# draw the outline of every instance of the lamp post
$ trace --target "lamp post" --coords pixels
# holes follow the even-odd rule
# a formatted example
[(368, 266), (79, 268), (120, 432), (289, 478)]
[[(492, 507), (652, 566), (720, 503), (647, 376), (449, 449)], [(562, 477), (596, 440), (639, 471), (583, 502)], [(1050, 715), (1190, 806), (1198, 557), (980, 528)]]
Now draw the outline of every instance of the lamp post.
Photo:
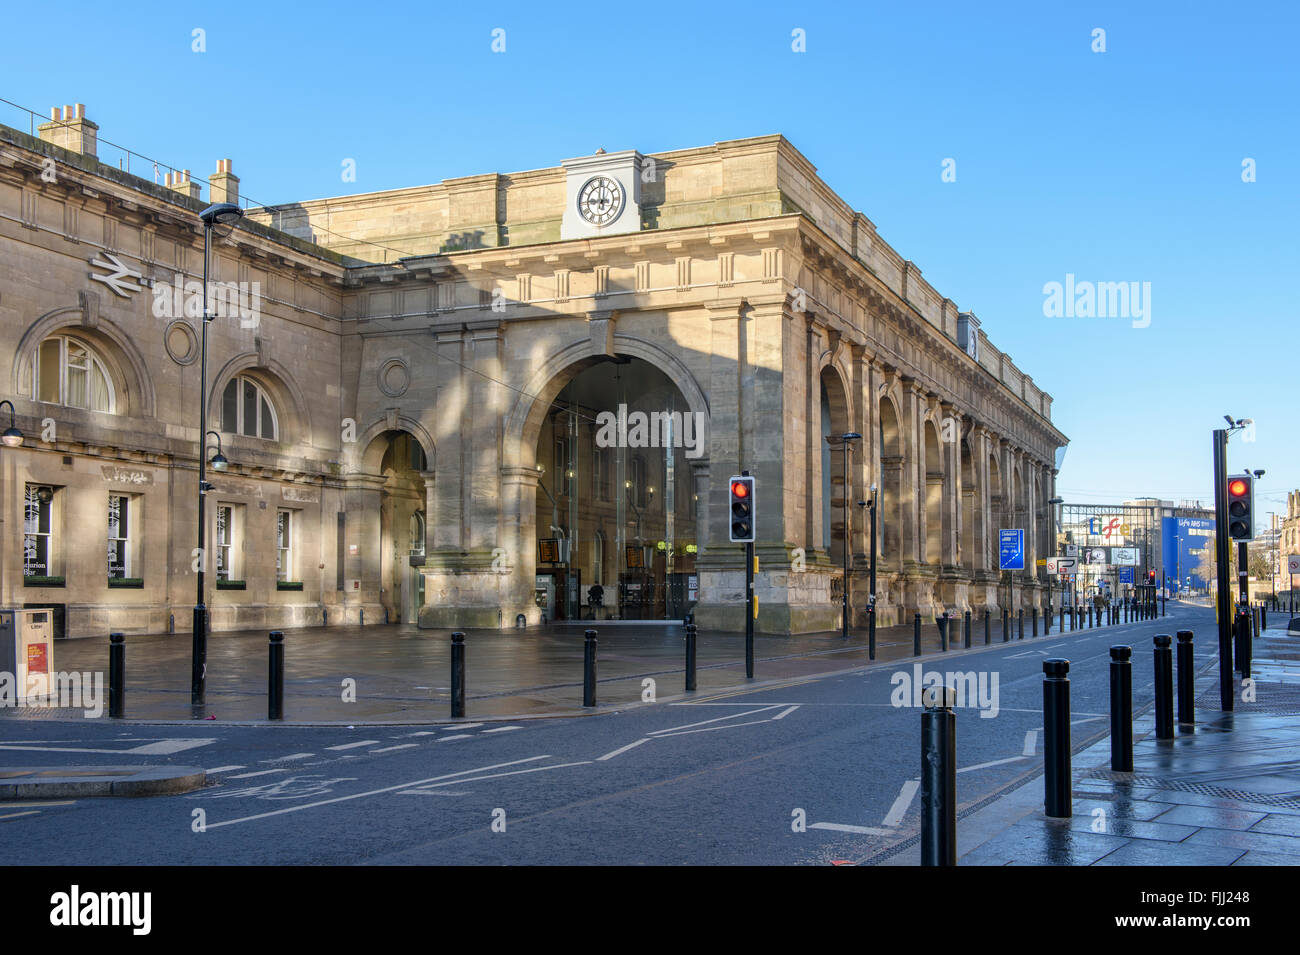
[(0, 437), (0, 441), (7, 447), (18, 447), (23, 443), (24, 435), (15, 425), (15, 410), (11, 401), (4, 400), (0, 402), (0, 408), (8, 405), (10, 418), (9, 426)]
[(859, 507), (870, 507), (869, 570), (869, 599), (867, 608), (868, 620), (868, 633), (869, 659), (874, 660), (876, 648), (876, 617), (875, 612), (876, 596), (877, 530), (877, 487), (874, 483), (870, 488), (870, 502), (860, 501)]
[(203, 313), (201, 335), (200, 385), (200, 442), (198, 468), (198, 530), (196, 602), (193, 618), (191, 705), (202, 705), (205, 701), (206, 675), (206, 654), (209, 619), (205, 599), (205, 495), (209, 487), (206, 480), (206, 439), (208, 434), (207, 405), (207, 356), (208, 326), (213, 317), (210, 313), (208, 280), (212, 229), (215, 224), (232, 224), (244, 215), (238, 205), (230, 203), (212, 204), (200, 214), (204, 232), (203, 286)]
[[(1057, 539), (1059, 519), (1058, 515), (1060, 506), (1064, 503), (1063, 498), (1053, 497), (1047, 501), (1051, 515), (1051, 524), (1050, 533), (1051, 545), (1050, 549), (1053, 553), (1057, 548)], [(1050, 622), (1053, 614), (1052, 597), (1053, 582), (1051, 573), (1047, 573), (1048, 590), (1047, 617), (1045, 624), (1045, 632), (1050, 629)]]
[(842, 619), (842, 636), (847, 640), (849, 633), (850, 577), (850, 553), (851, 549), (850, 516), (849, 504), (850, 498), (849, 467), (849, 458), (851, 451), (851, 442), (862, 438), (861, 433), (849, 432), (840, 436), (843, 447), (844, 463), (843, 511), (844, 527), (843, 550), (843, 565), (844, 573), (842, 593), (843, 614)]

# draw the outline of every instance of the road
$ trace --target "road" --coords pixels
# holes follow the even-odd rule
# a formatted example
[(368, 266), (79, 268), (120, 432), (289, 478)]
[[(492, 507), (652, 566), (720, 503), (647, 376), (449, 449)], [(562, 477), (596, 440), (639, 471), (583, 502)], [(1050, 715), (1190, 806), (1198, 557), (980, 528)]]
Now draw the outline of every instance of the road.
[[(187, 795), (136, 799), (110, 798), (0, 804), (0, 832), (11, 853), (38, 853), (51, 864), (825, 864), (835, 861), (870, 862), (919, 831), (919, 714), (903, 681), (915, 673), (910, 660), (776, 685), (656, 703), (580, 718), (409, 726), (303, 727), (8, 720), (0, 726), (0, 761), (8, 765), (129, 764), (199, 765), (209, 770), (211, 786)], [(924, 672), (973, 674), (997, 713), (983, 718), (974, 705), (958, 710), (958, 793), (962, 807), (974, 806), (1042, 766), (1042, 661), (1053, 656), (1070, 660), (1073, 739), (1078, 746), (1108, 728), (1108, 647), (1121, 642), (1133, 645), (1135, 710), (1152, 701), (1151, 635), (1185, 628), (1197, 632), (1197, 667), (1211, 664), (1214, 641), (1212, 611), (1172, 604), (1169, 618), (925, 656)], [(656, 688), (665, 699), (681, 689), (675, 677)]]

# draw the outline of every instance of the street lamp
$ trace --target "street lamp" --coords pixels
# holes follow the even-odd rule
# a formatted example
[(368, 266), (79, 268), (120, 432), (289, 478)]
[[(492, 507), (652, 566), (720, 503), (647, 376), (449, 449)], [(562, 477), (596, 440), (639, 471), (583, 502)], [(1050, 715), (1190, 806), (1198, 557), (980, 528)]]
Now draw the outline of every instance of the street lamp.
[(869, 599), (867, 607), (868, 621), (868, 631), (869, 659), (875, 660), (876, 617), (875, 615), (876, 591), (877, 525), (877, 487), (874, 483), (870, 488), (870, 501), (858, 501), (860, 508), (870, 507), (869, 570)]
[(23, 434), (15, 425), (15, 409), (10, 400), (4, 400), (0, 402), (0, 409), (7, 405), (9, 406), (10, 421), (9, 426), (0, 436), (0, 440), (6, 447), (19, 447), (23, 442), (24, 438)]
[(843, 445), (844, 464), (843, 511), (844, 527), (843, 550), (843, 566), (844, 572), (842, 594), (843, 611), (842, 618), (842, 636), (847, 640), (849, 633), (850, 559), (851, 542), (849, 501), (850, 497), (849, 468), (849, 458), (851, 451), (851, 442), (862, 438), (862, 434), (855, 432), (841, 434), (840, 439)]
[(209, 430), (206, 435), (215, 437), (217, 441), (217, 450), (208, 463), (213, 470), (219, 472), (225, 472), (228, 468), (229, 463), (222, 452), (221, 438), (218, 432)]
[[(209, 619), (205, 599), (205, 496), (208, 486), (206, 479), (207, 397), (207, 356), (208, 326), (212, 319), (209, 308), (209, 272), (211, 236), (214, 225), (231, 225), (242, 217), (243, 211), (234, 203), (214, 203), (200, 213), (204, 234), (203, 287), (203, 313), (201, 343), (200, 393), (200, 443), (198, 467), (198, 565), (193, 627), (191, 705), (202, 705), (205, 701), (206, 675), (206, 653)], [(214, 469), (219, 469), (214, 458)]]

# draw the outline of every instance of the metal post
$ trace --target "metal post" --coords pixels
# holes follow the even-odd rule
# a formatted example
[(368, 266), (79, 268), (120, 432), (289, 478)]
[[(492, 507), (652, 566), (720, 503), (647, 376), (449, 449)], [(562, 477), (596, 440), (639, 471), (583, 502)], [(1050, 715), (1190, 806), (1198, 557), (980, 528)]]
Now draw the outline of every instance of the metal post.
[(1117, 772), (1133, 772), (1132, 713), (1132, 683), (1131, 646), (1118, 645), (1110, 647), (1111, 770)]
[(983, 614), (984, 634), (984, 642), (986, 645), (990, 644), (990, 610), (986, 607)]
[(1043, 692), (1045, 774), (1045, 815), (1055, 818), (1069, 818), (1072, 814), (1070, 732), (1069, 661), (1062, 659), (1050, 659), (1043, 662), (1044, 675)]
[(1010, 638), (1010, 614), (1009, 609), (1004, 608), (1002, 612), (1002, 638), (1003, 642), (1008, 642)]
[(1167, 615), (1166, 603), (1167, 601), (1167, 593), (1163, 589), (1160, 595), (1161, 615), (1163, 617)]
[[(746, 542), (745, 547), (746, 573), (746, 620), (745, 625), (746, 641), (745, 645), (746, 663), (746, 677), (751, 680), (754, 676), (754, 542)], [(742, 472), (747, 475), (748, 471)]]
[(586, 629), (585, 633), (584, 648), (583, 707), (596, 707), (597, 642), (597, 631), (593, 629)]
[(914, 616), (914, 656), (921, 656), (921, 616), (918, 610)]
[(876, 597), (877, 524), (877, 488), (873, 485), (871, 489), (870, 518), (870, 552), (868, 622), (869, 650), (869, 659), (874, 661), (876, 654), (876, 615), (875, 611)]
[(1194, 661), (1193, 632), (1189, 630), (1177, 631), (1177, 719), (1180, 724), (1195, 724), (1194, 710)]
[(1251, 622), (1249, 612), (1243, 609), (1239, 615), (1239, 632), (1240, 636), (1239, 665), (1238, 669), (1242, 677), (1246, 678), (1251, 675), (1252, 653), (1253, 649), (1251, 637)]
[(964, 636), (963, 645), (965, 649), (971, 648), (971, 614), (970, 610), (966, 610), (963, 615), (963, 626)]
[(205, 603), (205, 575), (206, 565), (205, 532), (206, 454), (208, 425), (207, 414), (207, 356), (208, 326), (211, 319), (209, 312), (208, 278), (211, 225), (204, 221), (203, 288), (203, 311), (201, 323), (200, 391), (198, 436), (199, 440), (197, 521), (198, 527), (196, 602), (193, 613), (191, 685), (191, 705), (205, 704), (206, 676), (206, 657), (208, 626), (208, 613)]
[(1065, 632), (1065, 608), (1063, 605), (1060, 609), (1058, 630), (1061, 634)]
[(124, 633), (114, 631), (110, 636), (109, 687), (109, 718), (123, 718), (124, 712), (125, 678), (124, 672), (125, 664), (125, 650)]
[(461, 632), (454, 632), (451, 637), (451, 718), (462, 718), (466, 715), (465, 704), (465, 634)]
[(1173, 739), (1173, 697), (1172, 674), (1173, 665), (1170, 634), (1159, 634), (1154, 637), (1155, 713), (1155, 722), (1156, 738), (1164, 740)]
[(949, 619), (945, 611), (937, 620), (940, 636), (941, 650), (945, 652), (948, 650), (948, 629)]
[(956, 778), (954, 688), (946, 687), (927, 687), (923, 695), (921, 763), (921, 805), (922, 811), (921, 862), (922, 866), (955, 866), (957, 861), (956, 816)]
[(1259, 609), (1260, 619), (1260, 632), (1267, 630), (1267, 604), (1262, 604)]
[(1213, 432), (1213, 457), (1215, 492), (1215, 525), (1217, 592), (1216, 596), (1219, 645), (1219, 676), (1221, 711), (1232, 711), (1234, 704), (1234, 693), (1232, 669), (1232, 621), (1230, 617), (1228, 511), (1226, 497), (1226, 457), (1227, 429), (1218, 429)]
[(1031, 609), (1032, 624), (1031, 637), (1036, 638), (1038, 635), (1038, 609), (1036, 606)]
[(269, 635), (268, 701), (268, 720), (283, 720), (284, 706), (284, 636), (282, 631), (271, 631)]
[(1019, 608), (1017, 613), (1018, 625), (1018, 640), (1024, 640), (1024, 608)]
[(696, 690), (697, 636), (697, 626), (692, 623), (687, 625), (686, 631), (685, 692), (692, 692)]

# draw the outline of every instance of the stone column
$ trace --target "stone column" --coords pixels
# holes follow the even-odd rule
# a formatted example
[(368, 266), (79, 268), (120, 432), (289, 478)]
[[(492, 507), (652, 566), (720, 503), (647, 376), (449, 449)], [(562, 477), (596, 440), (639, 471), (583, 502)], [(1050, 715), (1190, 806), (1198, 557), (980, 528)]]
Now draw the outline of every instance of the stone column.
[(956, 574), (961, 572), (960, 551), (962, 488), (960, 460), (961, 416), (951, 403), (940, 403), (941, 414), (939, 433), (942, 464), (944, 470), (942, 513), (943, 522), (941, 563), (948, 572)]

